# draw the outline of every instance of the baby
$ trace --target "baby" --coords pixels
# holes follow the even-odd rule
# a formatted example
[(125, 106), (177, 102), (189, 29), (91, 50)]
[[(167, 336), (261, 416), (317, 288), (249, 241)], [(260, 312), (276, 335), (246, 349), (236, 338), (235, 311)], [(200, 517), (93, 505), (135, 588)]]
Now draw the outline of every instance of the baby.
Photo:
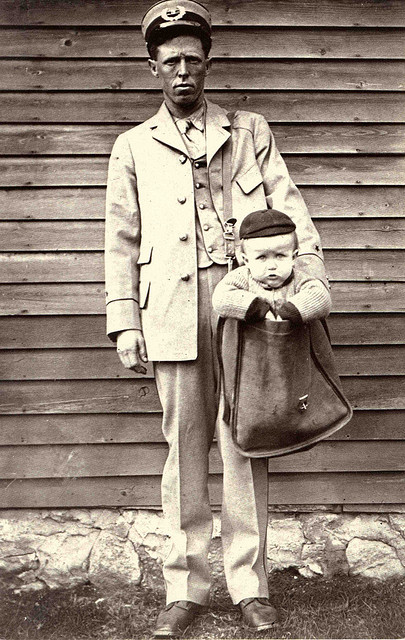
[(265, 318), (272, 320), (289, 320), (294, 323), (305, 323), (311, 320), (326, 318), (331, 311), (331, 300), (329, 292), (321, 281), (294, 267), (294, 261), (298, 253), (298, 244), (294, 222), (285, 214), (276, 210), (269, 209), (254, 212), (245, 217), (240, 227), (241, 248), (244, 265), (228, 273), (218, 284), (213, 295), (213, 307), (221, 317), (231, 317), (248, 322), (255, 322)]

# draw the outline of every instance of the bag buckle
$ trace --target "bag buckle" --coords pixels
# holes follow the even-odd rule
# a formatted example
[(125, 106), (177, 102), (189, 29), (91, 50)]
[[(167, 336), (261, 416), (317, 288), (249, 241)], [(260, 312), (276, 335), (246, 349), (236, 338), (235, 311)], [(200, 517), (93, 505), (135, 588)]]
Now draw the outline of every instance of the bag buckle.
[(308, 394), (305, 395), (299, 398), (299, 407), (298, 407), (301, 412), (307, 410), (308, 406)]
[(225, 257), (228, 262), (228, 269), (231, 270), (233, 262), (235, 259), (235, 239), (234, 228), (237, 221), (236, 218), (229, 218), (224, 224), (224, 228), (223, 235), (225, 246)]

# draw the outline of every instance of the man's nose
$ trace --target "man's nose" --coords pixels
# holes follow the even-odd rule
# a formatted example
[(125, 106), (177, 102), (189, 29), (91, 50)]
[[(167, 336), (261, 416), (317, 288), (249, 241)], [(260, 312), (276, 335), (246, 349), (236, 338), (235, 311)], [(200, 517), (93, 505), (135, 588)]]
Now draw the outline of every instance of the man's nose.
[(179, 63), (178, 70), (178, 75), (182, 77), (189, 76), (188, 67), (185, 59), (181, 59)]

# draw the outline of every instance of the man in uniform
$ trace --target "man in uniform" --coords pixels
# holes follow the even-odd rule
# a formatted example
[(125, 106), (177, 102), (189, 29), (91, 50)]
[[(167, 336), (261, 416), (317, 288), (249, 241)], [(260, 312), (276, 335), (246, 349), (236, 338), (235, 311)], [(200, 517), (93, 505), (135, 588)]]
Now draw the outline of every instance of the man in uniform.
[(142, 28), (149, 52), (151, 74), (160, 81), (165, 102), (152, 118), (119, 136), (112, 151), (108, 179), (106, 229), (107, 334), (117, 343), (117, 350), (124, 367), (143, 373), (148, 359), (154, 362), (156, 382), (163, 410), (163, 432), (170, 448), (162, 479), (162, 504), (171, 529), (172, 547), (163, 569), (167, 590), (167, 606), (158, 616), (155, 637), (179, 636), (209, 602), (210, 575), (207, 555), (212, 531), (212, 519), (208, 491), (208, 456), (217, 421), (217, 438), (223, 462), (222, 538), (227, 585), (233, 602), (240, 607), (245, 625), (258, 630), (267, 629), (276, 621), (276, 612), (268, 600), (266, 565), (266, 535), (268, 504), (267, 460), (241, 457), (234, 448), (228, 428), (217, 416), (216, 391), (215, 321), (210, 298), (216, 285), (227, 271), (224, 232), (224, 207), (228, 210), (230, 195), (237, 230), (247, 213), (264, 208), (275, 208), (288, 214), (295, 222), (299, 245), (297, 265), (325, 281), (320, 241), (301, 196), (291, 180), (263, 115), (237, 110), (233, 116), (204, 97), (204, 82), (210, 71), (211, 19), (206, 7), (192, 0), (163, 1), (152, 6), (143, 18)]

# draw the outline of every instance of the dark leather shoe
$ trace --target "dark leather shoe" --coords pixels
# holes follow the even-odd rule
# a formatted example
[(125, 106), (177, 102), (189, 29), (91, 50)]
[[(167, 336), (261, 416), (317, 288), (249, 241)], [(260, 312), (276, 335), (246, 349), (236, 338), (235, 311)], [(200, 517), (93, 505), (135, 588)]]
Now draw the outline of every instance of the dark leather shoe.
[(159, 638), (173, 638), (181, 636), (194, 620), (194, 618), (204, 610), (203, 606), (193, 602), (187, 601), (177, 601), (169, 604), (159, 613), (154, 633), (154, 637)]
[(274, 623), (277, 622), (278, 617), (276, 609), (271, 604), (267, 598), (247, 598), (242, 600), (239, 604), (242, 614), (244, 624), (250, 628), (259, 631), (271, 628)]

